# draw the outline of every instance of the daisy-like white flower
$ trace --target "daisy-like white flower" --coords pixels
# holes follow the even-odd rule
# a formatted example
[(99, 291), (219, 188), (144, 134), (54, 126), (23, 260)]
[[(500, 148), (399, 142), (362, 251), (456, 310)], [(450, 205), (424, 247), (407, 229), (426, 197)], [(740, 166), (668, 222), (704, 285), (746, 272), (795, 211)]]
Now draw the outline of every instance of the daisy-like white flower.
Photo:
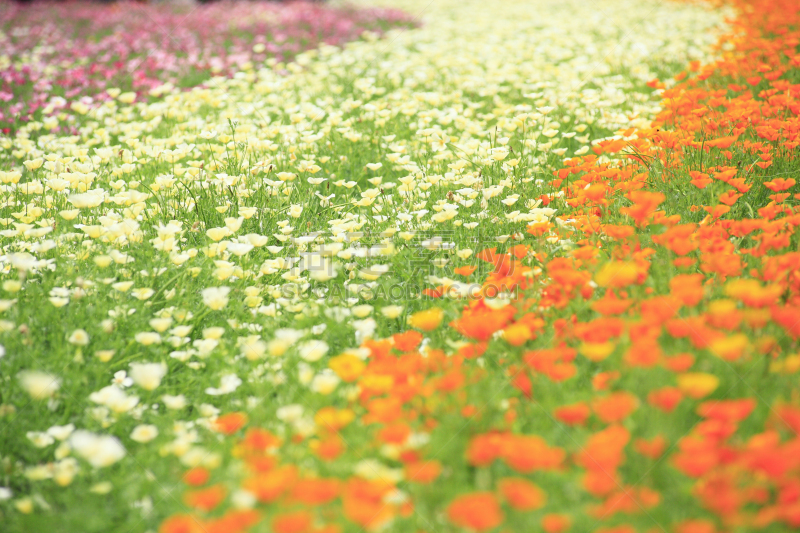
[(117, 462), (124, 457), (126, 453), (125, 449), (119, 440), (115, 437), (107, 435), (99, 435), (83, 430), (78, 430), (73, 433), (69, 440), (70, 445), (77, 455), (84, 459), (96, 468), (101, 468), (109, 466)]
[(214, 311), (223, 309), (228, 303), (229, 299), (230, 287), (211, 287), (202, 290), (202, 296), (204, 304)]
[(163, 377), (166, 375), (168, 369), (166, 364), (162, 363), (130, 363), (130, 374), (131, 378), (135, 384), (148, 391), (153, 390), (159, 386)]
[(53, 374), (37, 371), (24, 371), (19, 373), (18, 378), (20, 384), (25, 391), (34, 399), (38, 400), (47, 399), (53, 396), (60, 386), (61, 380)]
[(153, 425), (147, 425), (143, 424), (135, 427), (130, 435), (131, 439), (137, 442), (141, 443), (145, 443), (149, 442), (158, 436), (158, 429)]
[(134, 383), (133, 379), (127, 376), (127, 373), (124, 369), (119, 371), (115, 372), (114, 376), (111, 383), (123, 388), (130, 387)]

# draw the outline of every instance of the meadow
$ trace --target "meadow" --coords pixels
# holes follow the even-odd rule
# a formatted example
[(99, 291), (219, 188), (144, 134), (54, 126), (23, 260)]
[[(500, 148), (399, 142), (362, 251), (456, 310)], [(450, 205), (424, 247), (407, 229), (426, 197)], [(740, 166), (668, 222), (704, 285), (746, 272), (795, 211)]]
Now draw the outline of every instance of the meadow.
[(0, 525), (2, 531), (211, 533), (510, 532), (583, 533), (791, 531), (800, 526), (800, 250), (796, 151), (800, 136), (800, 6), (791, 0), (654, 1), (509, 0), (496, 4), (473, 0), (360, 0), (344, 5), (226, 3), (198, 6), (35, 4), (0, 13), (0, 197)]

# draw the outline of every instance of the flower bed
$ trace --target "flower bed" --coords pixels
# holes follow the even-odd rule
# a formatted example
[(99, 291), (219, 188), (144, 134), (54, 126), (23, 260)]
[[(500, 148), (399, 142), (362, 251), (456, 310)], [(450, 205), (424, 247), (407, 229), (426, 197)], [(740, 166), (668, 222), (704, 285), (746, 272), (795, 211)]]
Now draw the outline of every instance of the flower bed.
[(7, 128), (36, 116), (38, 111), (59, 106), (60, 101), (102, 102), (112, 98), (104, 91), (114, 88), (145, 94), (166, 84), (179, 87), (192, 87), (215, 75), (228, 75), (269, 59), (277, 63), (290, 59), (300, 52), (325, 44), (340, 45), (358, 38), (365, 32), (381, 33), (392, 27), (412, 25), (411, 18), (397, 10), (336, 8), (309, 2), (294, 2), (287, 4), (256, 2), (218, 2), (206, 5), (122, 3), (70, 2), (37, 2), (29, 5), (8, 3), (0, 13), (0, 127)]
[(150, 100), (119, 96), (99, 106), (74, 104), (49, 123), (33, 121), (4, 141), (3, 320), (3, 404), (10, 482), (2, 508), (12, 529), (29, 530), (56, 521), (91, 531), (117, 524), (167, 533), (225, 531), (510, 530), (634, 532), (656, 529), (687, 533), (798, 527), (798, 518), (798, 290), (796, 149), (798, 9), (792, 1), (762, 0), (721, 6), (615, 1), (587, 7), (584, 2), (507, 2), (502, 10), (476, 2), (403, 2), (406, 11), (426, 19), (423, 28), (298, 55), (290, 65), (255, 67), (187, 91), (168, 90)]

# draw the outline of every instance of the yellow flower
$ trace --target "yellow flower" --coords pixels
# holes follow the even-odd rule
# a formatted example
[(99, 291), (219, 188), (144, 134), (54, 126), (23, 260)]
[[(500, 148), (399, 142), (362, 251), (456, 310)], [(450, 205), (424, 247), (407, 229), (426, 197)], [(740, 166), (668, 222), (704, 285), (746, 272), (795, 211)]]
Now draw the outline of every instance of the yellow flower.
[(439, 308), (431, 308), (431, 309), (420, 311), (411, 315), (408, 320), (409, 325), (415, 328), (425, 331), (432, 331), (439, 327), (444, 317), (444, 311)]
[(599, 286), (604, 287), (620, 288), (628, 286), (636, 282), (640, 274), (640, 268), (636, 263), (624, 261), (612, 261), (603, 265), (595, 275), (595, 281)]
[(719, 378), (711, 374), (705, 373), (685, 373), (677, 376), (678, 388), (686, 395), (694, 399), (700, 399), (712, 393), (719, 386)]
[(335, 357), (331, 358), (328, 364), (329, 368), (333, 370), (343, 381), (348, 382), (355, 381), (363, 372), (366, 367), (366, 365), (361, 359), (354, 355), (350, 354), (342, 354)]
[(616, 345), (612, 342), (604, 342), (600, 343), (588, 342), (584, 342), (578, 347), (578, 351), (586, 358), (594, 362), (598, 362), (604, 360), (614, 352)]

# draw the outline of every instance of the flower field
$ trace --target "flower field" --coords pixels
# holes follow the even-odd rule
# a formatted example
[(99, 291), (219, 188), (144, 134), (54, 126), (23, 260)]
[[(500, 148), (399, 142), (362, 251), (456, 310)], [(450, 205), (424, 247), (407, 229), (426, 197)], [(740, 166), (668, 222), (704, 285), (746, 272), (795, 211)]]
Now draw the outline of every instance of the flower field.
[[(502, 532), (699, 533), (796, 530), (800, 525), (800, 224), (797, 149), (800, 139), (800, 7), (793, 0), (663, 1), (506, 0), (360, 0), (354, 6), (219, 4), (169, 14), (151, 6), (80, 7), (75, 13), (34, 7), (3, 15), (5, 131), (0, 140), (0, 189), (3, 198), (0, 315), (0, 521), (3, 531), (214, 533)], [(69, 31), (82, 45), (70, 48), (30, 43), (47, 19), (56, 44)], [(122, 30), (119, 11), (130, 8), (143, 19)], [(308, 25), (324, 18), (326, 31)]]
[[(398, 10), (374, 9), (333, 9), (310, 3), (283, 5), (245, 2), (212, 4), (201, 7), (186, 6), (170, 9), (152, 4), (129, 3), (109, 4), (70, 2), (64, 3), (4, 4), (0, 10), (0, 47), (0, 126), (9, 134), (17, 123), (50, 116), (72, 101), (88, 104), (115, 100), (105, 91), (111, 88), (159, 96), (177, 87), (192, 87), (216, 75), (230, 75), (268, 61), (272, 64), (290, 59), (298, 53), (322, 44), (340, 45), (357, 38), (365, 31), (380, 32), (391, 27), (411, 25), (411, 19)], [(48, 123), (45, 127), (50, 130), (69, 128), (70, 124)], [(41, 109), (44, 117), (36, 114)]]

